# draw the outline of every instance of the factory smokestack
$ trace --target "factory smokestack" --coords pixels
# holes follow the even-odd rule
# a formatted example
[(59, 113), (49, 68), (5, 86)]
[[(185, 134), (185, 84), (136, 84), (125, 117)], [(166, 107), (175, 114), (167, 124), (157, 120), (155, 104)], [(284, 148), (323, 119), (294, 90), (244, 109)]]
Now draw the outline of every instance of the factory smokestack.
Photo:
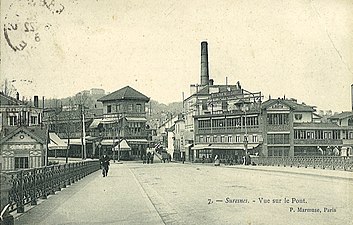
[(201, 42), (201, 84), (202, 86), (210, 84), (209, 83), (209, 76), (208, 59), (208, 45), (206, 41), (202, 41), (204, 42)]

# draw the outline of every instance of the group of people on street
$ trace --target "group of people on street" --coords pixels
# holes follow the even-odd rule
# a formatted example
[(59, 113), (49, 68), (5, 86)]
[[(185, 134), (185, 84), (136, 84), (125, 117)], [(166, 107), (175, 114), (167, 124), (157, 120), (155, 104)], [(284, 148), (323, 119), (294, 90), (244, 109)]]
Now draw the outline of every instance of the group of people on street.
[(152, 152), (148, 152), (147, 154), (142, 156), (143, 164), (147, 164), (145, 163), (149, 164), (149, 163), (153, 164), (154, 158), (154, 152), (150, 153)]

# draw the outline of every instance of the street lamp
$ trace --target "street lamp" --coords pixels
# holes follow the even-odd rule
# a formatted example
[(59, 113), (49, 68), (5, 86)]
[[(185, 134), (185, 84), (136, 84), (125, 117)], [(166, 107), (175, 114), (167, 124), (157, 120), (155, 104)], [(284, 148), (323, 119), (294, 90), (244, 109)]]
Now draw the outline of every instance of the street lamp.
[(101, 146), (102, 148), (101, 140), (98, 145), (99, 156), (99, 160), (101, 157)]

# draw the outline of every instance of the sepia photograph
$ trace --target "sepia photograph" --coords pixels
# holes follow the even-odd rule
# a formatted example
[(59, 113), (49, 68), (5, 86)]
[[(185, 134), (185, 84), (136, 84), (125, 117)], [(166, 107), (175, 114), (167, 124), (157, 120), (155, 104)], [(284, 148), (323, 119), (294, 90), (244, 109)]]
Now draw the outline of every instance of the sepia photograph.
[(196, 225), (206, 224), (245, 225), (282, 225), (353, 224), (353, 0), (193, 0), (0, 0), (0, 37), (0, 225), (73, 225), (77, 224)]

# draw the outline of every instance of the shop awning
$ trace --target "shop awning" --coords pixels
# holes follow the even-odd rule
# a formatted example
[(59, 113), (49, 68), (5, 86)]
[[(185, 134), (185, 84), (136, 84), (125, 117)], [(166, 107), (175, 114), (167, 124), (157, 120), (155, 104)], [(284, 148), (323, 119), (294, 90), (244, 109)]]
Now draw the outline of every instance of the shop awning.
[(102, 146), (103, 145), (111, 145), (111, 146), (119, 140), (115, 139), (117, 140), (109, 139), (104, 139), (100, 142)]
[[(211, 144), (208, 148), (208, 149), (212, 149), (229, 150), (244, 150), (245, 148), (244, 144), (240, 143), (238, 144)], [(249, 150), (254, 148), (258, 146), (260, 144), (248, 144), (247, 148), (249, 149)]]
[[(245, 148), (244, 144), (241, 143), (237, 144), (219, 144), (215, 143), (217, 144), (200, 144), (196, 145), (190, 149), (193, 149), (191, 150), (209, 149), (229, 150), (244, 150)], [(249, 149), (249, 150), (254, 148), (258, 146), (260, 144), (248, 144), (247, 148)]]
[(120, 150), (121, 151), (130, 151), (131, 149), (126, 140), (122, 140), (119, 144), (120, 145), (115, 146), (114, 149), (116, 151)]
[(54, 133), (49, 133), (49, 136), (50, 140), (48, 145), (48, 149), (50, 150), (61, 149), (65, 149), (67, 148), (67, 144)]
[(98, 128), (99, 125), (102, 121), (102, 119), (94, 119), (91, 124), (90, 123), (89, 129), (94, 129)]
[(132, 117), (125, 117), (127, 121), (132, 122), (145, 122), (148, 120), (146, 118)]
[(209, 145), (207, 144), (198, 144), (191, 148), (192, 150), (196, 150), (205, 149), (209, 147)]
[(185, 146), (184, 144), (184, 149), (188, 149), (189, 147), (193, 145), (194, 144), (186, 144)]
[[(76, 138), (74, 139), (70, 139), (70, 145), (82, 145), (81, 140), (80, 138)], [(64, 141), (67, 145), (68, 141), (67, 138), (66, 140), (65, 138)]]
[(146, 144), (149, 142), (145, 139), (127, 139), (127, 142), (131, 144), (132, 143), (142, 144)]

